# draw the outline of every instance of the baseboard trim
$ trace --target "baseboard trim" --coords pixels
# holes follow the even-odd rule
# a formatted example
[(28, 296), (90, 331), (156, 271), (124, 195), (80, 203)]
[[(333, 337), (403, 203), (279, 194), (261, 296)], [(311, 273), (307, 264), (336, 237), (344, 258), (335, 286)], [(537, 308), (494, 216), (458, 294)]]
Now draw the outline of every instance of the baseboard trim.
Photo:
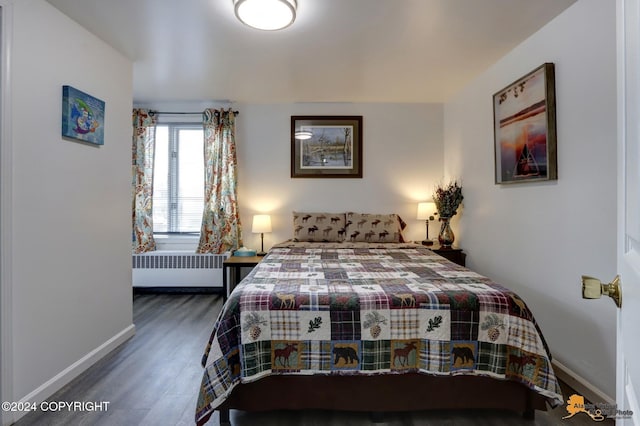
[(164, 286), (160, 287), (133, 287), (133, 295), (140, 294), (222, 294), (222, 287), (167, 287)]
[(628, 409), (632, 410), (632, 425), (640, 425), (640, 408), (637, 404), (638, 400), (637, 394), (634, 387), (632, 382), (631, 382), (629, 377), (627, 376), (628, 383), (625, 386), (625, 391), (629, 399), (629, 405)]
[[(44, 401), (93, 365), (99, 360), (126, 341), (135, 335), (135, 325), (131, 324), (114, 336), (99, 346), (74, 363), (21, 399), (19, 403), (25, 403), (38, 404)], [(18, 412), (14, 421), (16, 421), (29, 412), (26, 411)]]
[[(557, 377), (568, 385), (587, 400), (592, 403), (604, 403), (612, 405), (615, 405), (616, 401), (596, 386), (591, 383), (586, 379), (576, 373), (563, 364), (554, 359), (552, 362), (553, 367)], [(567, 398), (571, 395), (565, 395)]]

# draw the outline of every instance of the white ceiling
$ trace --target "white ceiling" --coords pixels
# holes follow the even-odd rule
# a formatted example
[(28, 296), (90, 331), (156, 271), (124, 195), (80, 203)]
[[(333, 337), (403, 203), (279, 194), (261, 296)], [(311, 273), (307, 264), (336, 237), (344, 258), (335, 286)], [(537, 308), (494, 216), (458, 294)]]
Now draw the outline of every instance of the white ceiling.
[(134, 61), (134, 101), (138, 103), (176, 101), (222, 101), (260, 103), (297, 102), (444, 102), (469, 81), (572, 4), (576, 0), (298, 0), (297, 18), (293, 25), (282, 31), (268, 32), (251, 29), (235, 19), (232, 0), (46, 0)]

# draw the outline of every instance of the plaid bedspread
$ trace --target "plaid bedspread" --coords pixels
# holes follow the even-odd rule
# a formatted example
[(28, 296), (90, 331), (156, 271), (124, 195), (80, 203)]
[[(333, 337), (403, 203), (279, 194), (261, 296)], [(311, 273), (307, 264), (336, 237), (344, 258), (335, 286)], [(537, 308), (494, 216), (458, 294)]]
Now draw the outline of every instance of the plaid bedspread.
[(378, 247), (367, 244), (329, 244), (293, 243), (273, 248), (264, 259), (233, 291), (216, 323), (202, 360), (204, 370), (195, 421), (204, 418), (223, 402), (237, 384), (255, 381), (267, 375), (282, 374), (316, 374), (343, 375), (417, 372), (435, 375), (481, 375), (520, 382), (548, 398), (552, 407), (563, 403), (560, 387), (552, 369), (548, 348), (528, 307), (515, 293), (470, 270), (452, 263), (427, 249), (416, 245), (388, 244)]

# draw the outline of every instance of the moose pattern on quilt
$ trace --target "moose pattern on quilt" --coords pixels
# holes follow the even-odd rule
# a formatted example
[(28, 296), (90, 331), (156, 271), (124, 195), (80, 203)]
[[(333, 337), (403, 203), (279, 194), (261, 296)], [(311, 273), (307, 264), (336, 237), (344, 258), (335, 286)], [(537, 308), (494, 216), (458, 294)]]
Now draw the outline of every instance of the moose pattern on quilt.
[(470, 270), (455, 264), (420, 246), (399, 244), (369, 245), (335, 244), (321, 247), (307, 242), (274, 247), (260, 264), (233, 291), (216, 323), (202, 360), (204, 371), (195, 420), (203, 418), (223, 402), (237, 384), (255, 381), (267, 375), (282, 374), (401, 374), (407, 372), (441, 375), (481, 375), (520, 382), (548, 398), (552, 407), (563, 403), (561, 391), (550, 362), (551, 357), (543, 337), (527, 305), (513, 292)]

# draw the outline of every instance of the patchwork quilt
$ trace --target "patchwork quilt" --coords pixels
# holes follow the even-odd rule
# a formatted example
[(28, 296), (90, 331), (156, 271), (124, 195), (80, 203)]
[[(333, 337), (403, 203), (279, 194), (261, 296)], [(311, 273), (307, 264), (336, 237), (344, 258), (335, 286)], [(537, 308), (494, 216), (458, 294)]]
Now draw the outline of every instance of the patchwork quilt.
[(423, 247), (411, 244), (288, 243), (273, 247), (265, 258), (232, 292), (215, 325), (202, 360), (204, 370), (195, 421), (205, 418), (224, 401), (237, 384), (255, 381), (268, 375), (297, 374), (354, 375), (420, 373), (434, 375), (479, 375), (520, 382), (546, 397), (553, 407), (563, 403), (561, 391), (551, 365), (551, 357), (541, 332), (526, 304), (513, 292), (470, 270), (453, 263)]

